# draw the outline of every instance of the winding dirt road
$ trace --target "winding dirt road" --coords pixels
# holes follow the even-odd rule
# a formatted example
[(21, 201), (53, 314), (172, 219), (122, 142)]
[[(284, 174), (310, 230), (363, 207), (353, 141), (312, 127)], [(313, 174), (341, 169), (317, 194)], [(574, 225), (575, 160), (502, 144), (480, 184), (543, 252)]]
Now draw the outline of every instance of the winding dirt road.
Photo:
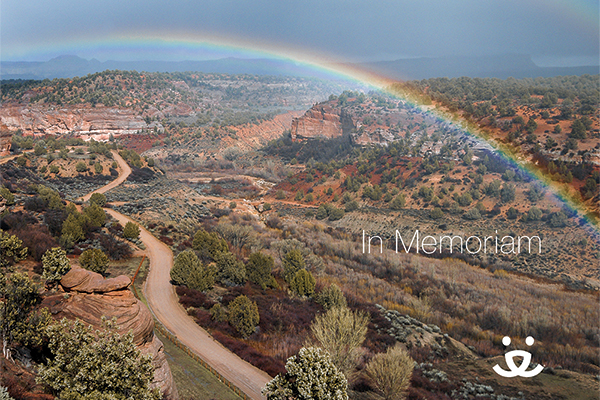
[(88, 201), (94, 193), (104, 193), (116, 187), (125, 181), (132, 171), (130, 167), (124, 159), (114, 150), (112, 150), (113, 157), (117, 162), (121, 170), (121, 172), (117, 178), (106, 185), (94, 191), (87, 194), (80, 199), (83, 201)]
[[(147, 254), (150, 259), (150, 267), (144, 289), (144, 293), (149, 307), (157, 319), (184, 344), (252, 399), (266, 399), (261, 394), (261, 390), (272, 377), (238, 357), (212, 338), (209, 334), (192, 320), (178, 301), (174, 286), (170, 282), (170, 273), (173, 263), (173, 254), (170, 248), (141, 226), (140, 238), (147, 248)], [(129, 221), (136, 222), (124, 215), (108, 208), (104, 210), (123, 225)], [(104, 193), (122, 182), (128, 177), (120, 178), (94, 192)], [(126, 162), (115, 152), (115, 158), (120, 165)], [(129, 175), (132, 169), (122, 167), (123, 175)], [(82, 198), (87, 200), (93, 192)]]

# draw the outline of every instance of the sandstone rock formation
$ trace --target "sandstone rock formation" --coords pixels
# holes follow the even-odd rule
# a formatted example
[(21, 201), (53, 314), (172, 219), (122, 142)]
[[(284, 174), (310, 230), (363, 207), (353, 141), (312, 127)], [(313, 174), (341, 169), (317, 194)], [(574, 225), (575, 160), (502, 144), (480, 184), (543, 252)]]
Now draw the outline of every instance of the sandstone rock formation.
[(79, 319), (97, 328), (101, 327), (103, 315), (109, 319), (116, 318), (119, 333), (124, 334), (132, 330), (134, 337), (134, 342), (143, 353), (152, 355), (155, 371), (152, 387), (159, 387), (166, 399), (177, 400), (178, 395), (164, 351), (162, 342), (154, 334), (154, 320), (149, 310), (142, 302), (138, 300), (128, 288), (131, 282), (129, 278), (125, 276), (107, 279), (103, 278), (100, 274), (85, 270), (77, 266), (73, 267), (61, 280), (61, 287), (67, 292), (47, 297), (44, 301), (43, 306), (47, 307), (56, 319), (66, 318), (72, 320)]
[(293, 140), (314, 138), (326, 138), (330, 139), (342, 136), (343, 132), (342, 126), (342, 122), (340, 118), (340, 110), (332, 107), (329, 103), (322, 103), (314, 106), (306, 112), (303, 116), (292, 120), (291, 131), (291, 136)]
[(73, 132), (82, 135), (99, 135), (135, 133), (142, 129), (151, 129), (156, 128), (162, 130), (162, 125), (157, 122), (148, 123), (132, 108), (113, 108), (99, 105), (95, 107), (87, 106), (50, 106), (42, 104), (4, 104), (0, 113), (0, 124), (12, 132), (20, 130), (25, 134), (64, 134)]

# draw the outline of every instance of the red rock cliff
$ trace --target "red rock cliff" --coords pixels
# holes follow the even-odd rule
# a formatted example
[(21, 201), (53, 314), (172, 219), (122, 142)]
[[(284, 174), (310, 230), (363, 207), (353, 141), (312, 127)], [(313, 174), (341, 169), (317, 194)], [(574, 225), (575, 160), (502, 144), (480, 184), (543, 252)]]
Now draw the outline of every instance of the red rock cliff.
[(333, 107), (328, 103), (322, 103), (314, 106), (310, 109), (302, 116), (292, 120), (291, 131), (292, 140), (316, 138), (335, 138), (341, 136), (343, 132), (339, 109)]

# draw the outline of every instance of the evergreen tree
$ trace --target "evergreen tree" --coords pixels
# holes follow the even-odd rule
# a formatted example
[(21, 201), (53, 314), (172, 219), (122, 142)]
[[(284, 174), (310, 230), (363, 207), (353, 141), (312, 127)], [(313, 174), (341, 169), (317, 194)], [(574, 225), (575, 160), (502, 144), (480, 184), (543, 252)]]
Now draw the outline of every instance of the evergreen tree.
[(314, 293), (316, 284), (315, 279), (311, 273), (305, 269), (299, 269), (290, 283), (290, 287), (292, 291), (301, 296), (306, 297), (311, 297)]
[(259, 322), (259, 314), (257, 305), (246, 297), (245, 295), (240, 295), (228, 304), (229, 314), (229, 323), (239, 332), (242, 337), (247, 338), (254, 332)]
[(88, 270), (102, 274), (104, 274), (109, 264), (109, 259), (107, 255), (99, 249), (94, 248), (92, 249), (87, 249), (83, 251), (79, 258), (79, 262), (82, 267)]
[(216, 277), (219, 282), (225, 285), (240, 285), (246, 282), (246, 270), (244, 264), (240, 261), (230, 252), (218, 254), (216, 258), (217, 269), (217, 273)]
[(251, 254), (246, 265), (246, 271), (248, 279), (252, 282), (260, 286), (264, 290), (268, 287), (276, 287), (277, 284), (272, 275), (272, 270), (274, 263), (273, 258), (260, 252), (256, 252)]
[(284, 279), (290, 284), (292, 280), (296, 275), (296, 274), (300, 269), (304, 269), (306, 265), (304, 258), (301, 253), (299, 249), (292, 249), (287, 253), (282, 261), (284, 269)]

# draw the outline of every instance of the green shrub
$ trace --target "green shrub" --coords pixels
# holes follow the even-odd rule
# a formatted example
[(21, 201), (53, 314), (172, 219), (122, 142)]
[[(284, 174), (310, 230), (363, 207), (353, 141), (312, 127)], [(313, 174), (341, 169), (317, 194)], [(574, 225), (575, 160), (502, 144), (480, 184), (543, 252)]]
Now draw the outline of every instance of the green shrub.
[(75, 168), (77, 172), (82, 173), (88, 170), (88, 168), (84, 161), (81, 161), (76, 164)]
[(318, 304), (322, 305), (325, 310), (328, 310), (335, 307), (346, 307), (347, 303), (344, 295), (340, 288), (337, 285), (333, 284), (323, 289), (317, 296), (315, 300)]
[[(347, 378), (335, 367), (326, 351), (317, 347), (301, 348), (297, 355), (289, 358), (285, 366), (287, 373), (279, 374), (266, 385), (262, 392), (269, 400), (285, 400), (289, 398), (320, 400), (348, 400), (347, 387)], [(300, 393), (306, 393), (303, 397)]]
[(138, 225), (130, 221), (128, 222), (127, 222), (123, 230), (123, 237), (127, 239), (135, 239), (139, 237), (140, 233), (140, 229)]
[(0, 187), (0, 196), (2, 196), (6, 201), (6, 205), (9, 206), (13, 205), (15, 204), (14, 195), (5, 187)]
[(88, 270), (102, 274), (104, 274), (109, 264), (109, 260), (106, 254), (99, 249), (94, 248), (83, 251), (79, 258), (79, 262), (82, 267)]
[(240, 285), (246, 282), (246, 270), (244, 264), (240, 261), (230, 252), (218, 254), (216, 258), (217, 270), (217, 275), (216, 277), (219, 282), (225, 285)]
[(107, 200), (105, 195), (101, 193), (93, 193), (90, 198), (89, 202), (91, 203), (89, 204), (96, 204), (101, 207), (105, 207)]
[(203, 229), (199, 229), (194, 236), (192, 246), (199, 254), (200, 258), (204, 261), (214, 261), (218, 254), (225, 252), (230, 252), (226, 242), (215, 232), (209, 233)]
[(66, 256), (66, 252), (62, 249), (57, 247), (46, 251), (42, 257), (43, 273), (41, 278), (47, 281), (47, 282), (52, 283), (59, 281), (71, 268), (69, 260)]

